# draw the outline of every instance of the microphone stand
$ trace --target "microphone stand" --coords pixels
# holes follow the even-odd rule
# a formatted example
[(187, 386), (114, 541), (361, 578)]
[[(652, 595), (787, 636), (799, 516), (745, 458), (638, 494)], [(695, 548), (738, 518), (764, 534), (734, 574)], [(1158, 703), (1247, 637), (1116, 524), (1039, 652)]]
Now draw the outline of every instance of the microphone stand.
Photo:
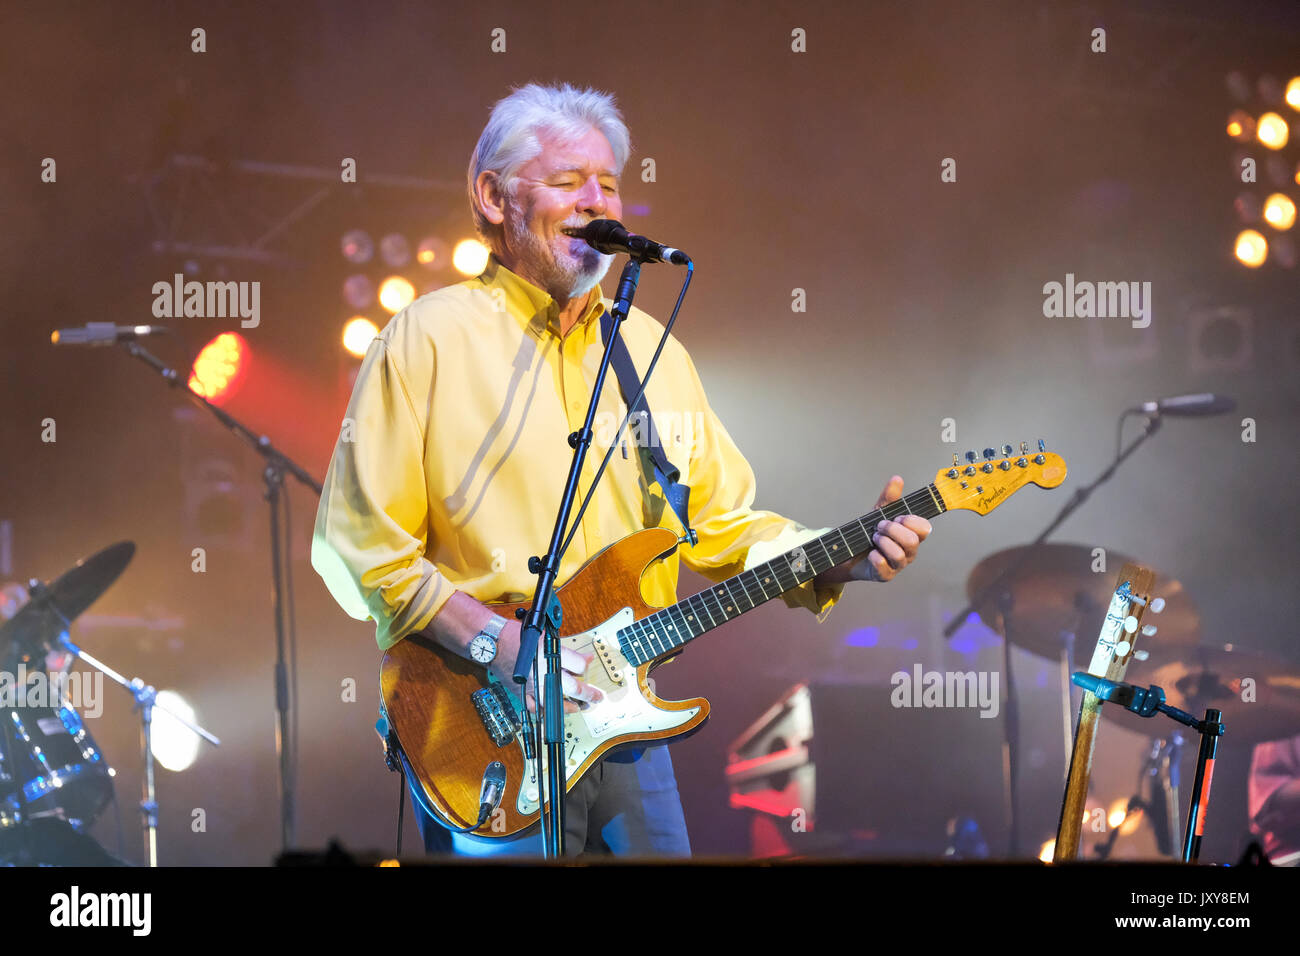
[[(614, 347), (639, 282), (642, 257), (632, 255), (623, 269), (611, 313), (613, 323), (597, 373), (583, 427), (567, 437), (574, 451), (547, 554), (529, 557), (528, 570), (539, 576), (532, 605), (515, 611), (522, 621), (519, 650), (513, 675), (516, 683), (523, 685), (535, 663), (539, 640), (545, 631), (544, 653), (545, 669), (544, 688), (540, 688), (537, 701), (546, 745), (546, 765), (544, 774), (540, 749), (525, 755), (534, 760), (539, 788), (539, 808), (545, 858), (562, 857), (565, 851), (565, 810), (567, 779), (564, 750), (565, 735), (559, 631), (563, 612), (554, 592), (562, 544), (578, 489), (578, 482), (593, 436), (593, 424)], [(526, 751), (535, 738), (533, 721), (522, 708), (529, 725), (524, 733)], [(548, 795), (551, 809), (547, 813)]]
[(1010, 610), (1011, 596), (1004, 586), (1029, 563), (1036, 549), (1071, 515), (1086, 502), (1096, 488), (1109, 479), (1121, 464), (1161, 426), (1162, 420), (1158, 410), (1147, 414), (1144, 429), (1093, 482), (1078, 489), (1048, 525), (1003, 572), (969, 600), (968, 604), (953, 616), (941, 633), (950, 639), (976, 608), (987, 605), (996, 594), (999, 614), (1003, 621), (1003, 659), (1007, 688), (1006, 716), (1004, 720), (1003, 772), (1006, 794), (1004, 810), (1008, 825), (1008, 856), (1015, 859), (1020, 853), (1019, 810), (1015, 786), (1018, 775), (1018, 716), (1012, 680), (1010, 651), (1005, 620)]
[(121, 343), (130, 354), (154, 368), (171, 387), (181, 389), (191, 401), (207, 410), (232, 432), (250, 445), (266, 462), (263, 475), (270, 511), (274, 609), (276, 637), (276, 658), (274, 672), (277, 718), (276, 747), (279, 763), (279, 782), (282, 852), (289, 850), (294, 842), (294, 787), (291, 758), (296, 742), (291, 739), (289, 715), (289, 692), (285, 652), (285, 595), (282, 579), (280, 497), (286, 473), (321, 496), (323, 488), (305, 470), (274, 446), (266, 435), (260, 435), (204, 397), (197, 394), (187, 387), (182, 376), (132, 339)]
[[(1181, 857), (1183, 862), (1194, 863), (1198, 861), (1210, 793), (1214, 762), (1216, 758), (1218, 738), (1226, 732), (1221, 710), (1207, 707), (1203, 721), (1197, 719), (1194, 715), (1166, 703), (1165, 691), (1158, 685), (1142, 688), (1121, 682), (1105, 681), (1094, 693), (1104, 701), (1113, 701), (1128, 710), (1142, 717), (1152, 717), (1157, 713), (1164, 713), (1172, 719), (1195, 730), (1201, 735), (1201, 739)], [(1074, 676), (1075, 683), (1084, 686), (1080, 681), (1092, 676), (1079, 671)]]

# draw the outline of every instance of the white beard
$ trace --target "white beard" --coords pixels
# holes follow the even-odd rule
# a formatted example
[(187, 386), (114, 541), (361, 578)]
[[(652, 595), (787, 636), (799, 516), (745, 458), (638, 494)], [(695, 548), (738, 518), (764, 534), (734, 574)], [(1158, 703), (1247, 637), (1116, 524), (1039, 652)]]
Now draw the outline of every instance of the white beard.
[[(570, 301), (583, 297), (602, 280), (614, 260), (614, 256), (603, 254), (582, 242), (582, 251), (575, 255), (571, 252), (572, 245), (582, 241), (561, 235), (548, 241), (542, 240), (527, 228), (523, 212), (511, 200), (507, 240), (508, 246), (516, 254), (521, 270), (536, 278), (536, 283), (558, 301)], [(572, 217), (561, 225), (576, 228), (583, 226), (587, 222), (577, 217)]]

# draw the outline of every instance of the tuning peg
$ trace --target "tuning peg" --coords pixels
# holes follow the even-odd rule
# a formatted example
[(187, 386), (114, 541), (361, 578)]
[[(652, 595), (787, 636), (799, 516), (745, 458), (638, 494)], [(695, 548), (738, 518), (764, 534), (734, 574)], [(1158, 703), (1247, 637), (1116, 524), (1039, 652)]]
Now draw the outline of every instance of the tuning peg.
[(1024, 441), (1020, 441), (1020, 451), (1022, 455), (1026, 455), (1028, 451), (1028, 443)]
[(1134, 651), (1133, 657), (1139, 661), (1146, 661), (1149, 657), (1149, 652), (1143, 648), (1138, 650)]
[(1135, 633), (1138, 628), (1138, 621), (1136, 616), (1130, 615), (1125, 619), (1123, 626), (1126, 633), (1131, 634)]
[(1013, 453), (1013, 446), (1008, 443), (1002, 446), (1002, 453), (1004, 457), (1010, 457)]
[(1164, 610), (1166, 603), (1165, 599), (1161, 598), (1154, 598), (1151, 603), (1150, 608), (1153, 613), (1160, 613)]
[(1045, 452), (1045, 441), (1040, 438), (1037, 442), (1039, 452)]
[(953, 467), (957, 467), (959, 460), (958, 454), (954, 453), (953, 456)]
[(983, 455), (986, 460), (992, 460), (996, 455), (996, 451), (992, 447), (983, 449)]
[(974, 450), (970, 450), (965, 453), (965, 457), (968, 462), (973, 463), (976, 461), (978, 456)]
[(1141, 632), (1146, 638), (1154, 637), (1157, 632), (1157, 627), (1154, 625), (1144, 625)]

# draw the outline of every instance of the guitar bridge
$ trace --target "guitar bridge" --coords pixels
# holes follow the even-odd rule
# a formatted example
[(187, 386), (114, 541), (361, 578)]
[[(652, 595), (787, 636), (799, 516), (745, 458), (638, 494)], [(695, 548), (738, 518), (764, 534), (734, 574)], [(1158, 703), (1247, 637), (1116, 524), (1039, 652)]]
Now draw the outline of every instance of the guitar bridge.
[(471, 700), (487, 732), (497, 747), (505, 746), (514, 740), (521, 723), (508, 693), (499, 683), (492, 683), (489, 687), (481, 689), (471, 695)]

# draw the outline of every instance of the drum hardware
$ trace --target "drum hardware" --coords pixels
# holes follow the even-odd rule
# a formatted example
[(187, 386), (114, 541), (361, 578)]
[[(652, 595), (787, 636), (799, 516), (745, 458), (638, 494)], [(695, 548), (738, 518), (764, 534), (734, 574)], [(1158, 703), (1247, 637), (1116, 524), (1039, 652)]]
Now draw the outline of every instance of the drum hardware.
[(63, 633), (58, 640), (58, 647), (104, 674), (131, 694), (141, 715), (142, 742), (145, 770), (142, 801), (140, 805), (147, 858), (149, 867), (157, 867), (157, 843), (158, 809), (155, 784), (155, 767), (152, 749), (152, 717), (154, 709), (162, 710), (213, 746), (219, 746), (221, 741), (212, 734), (156, 701), (157, 690), (138, 677), (129, 680), (70, 641)]
[[(37, 821), (54, 817), (78, 831), (92, 823), (112, 797), (111, 770), (70, 702), (61, 699), (42, 707), (0, 707), (0, 833), (25, 831)], [(15, 672), (28, 661), (48, 661), (58, 656), (78, 659), (105, 675), (131, 693), (141, 716), (145, 772), (141, 810), (148, 865), (157, 866), (158, 808), (151, 737), (153, 709), (161, 709), (216, 747), (220, 742), (214, 735), (156, 702), (156, 689), (139, 678), (127, 679), (73, 643), (67, 635), (73, 620), (90, 606), (120, 575), (135, 553), (133, 542), (119, 542), (80, 562), (49, 585), (33, 579), (29, 586), (30, 600), (0, 627), (0, 665)], [(27, 846), (31, 839), (15, 837), (7, 846)], [(30, 851), (0, 851), (0, 859)]]

